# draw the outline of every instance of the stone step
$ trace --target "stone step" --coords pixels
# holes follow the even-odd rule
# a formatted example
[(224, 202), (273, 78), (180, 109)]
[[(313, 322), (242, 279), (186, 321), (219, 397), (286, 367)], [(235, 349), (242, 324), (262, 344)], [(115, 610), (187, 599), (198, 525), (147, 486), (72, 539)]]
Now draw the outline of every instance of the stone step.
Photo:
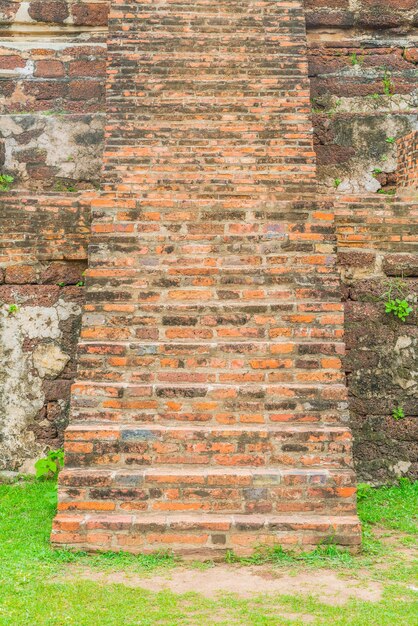
[(117, 424), (94, 425), (90, 424), (82, 425), (71, 424), (66, 432), (65, 450), (67, 467), (131, 467), (173, 465), (193, 466), (198, 465), (230, 467), (260, 467), (283, 466), (298, 468), (309, 467), (332, 469), (351, 467), (352, 436), (345, 427), (319, 427), (277, 425), (268, 427), (251, 425), (234, 427), (191, 426), (181, 427), (146, 425), (141, 426)]
[(52, 541), (55, 546), (69, 545), (74, 548), (92, 551), (112, 550), (117, 551), (126, 550), (136, 553), (149, 553), (161, 550), (171, 550), (185, 557), (215, 558), (224, 556), (227, 549), (241, 556), (250, 555), (254, 550), (254, 546), (279, 544), (285, 548), (309, 550), (320, 544), (331, 543), (346, 547), (354, 552), (359, 549), (361, 534), (358, 518), (354, 515), (266, 515), (186, 514), (159, 515), (142, 513), (137, 515), (127, 514), (97, 514), (64, 512), (57, 515), (53, 524)]
[(355, 476), (352, 470), (303, 469), (299, 470), (272, 467), (266, 468), (223, 468), (193, 467), (189, 469), (168, 466), (159, 468), (140, 468), (133, 470), (121, 470), (65, 469), (60, 476), (59, 511), (87, 511), (124, 513), (128, 511), (163, 512), (198, 511), (208, 513), (232, 513), (236, 514), (255, 513), (288, 513), (355, 514)]

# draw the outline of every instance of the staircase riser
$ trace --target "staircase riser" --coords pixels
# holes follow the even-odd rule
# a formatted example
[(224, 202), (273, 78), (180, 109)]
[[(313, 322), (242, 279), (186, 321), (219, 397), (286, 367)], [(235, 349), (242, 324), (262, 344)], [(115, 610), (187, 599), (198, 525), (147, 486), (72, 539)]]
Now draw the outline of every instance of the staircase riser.
[(322, 514), (355, 514), (355, 487), (336, 488), (316, 486), (297, 488), (267, 485), (260, 487), (255, 485), (242, 488), (221, 486), (210, 487), (204, 485), (193, 487), (179, 483), (174, 483), (167, 486), (157, 482), (151, 487), (145, 483), (141, 489), (121, 488), (60, 489), (59, 511), (107, 511), (120, 512), (139, 511), (154, 513), (190, 511), (210, 513), (272, 513), (295, 512)]
[(222, 520), (218, 522), (196, 522), (184, 520), (180, 522), (154, 522), (145, 520), (126, 523), (118, 521), (118, 515), (113, 520), (101, 521), (99, 517), (79, 521), (77, 516), (70, 516), (61, 522), (59, 515), (55, 521), (52, 533), (52, 542), (59, 546), (70, 544), (78, 549), (85, 549), (89, 551), (102, 550), (103, 546), (115, 550), (128, 550), (135, 553), (145, 553), (169, 549), (186, 557), (213, 558), (223, 558), (226, 550), (232, 550), (238, 555), (244, 556), (252, 553), (258, 545), (281, 545), (288, 548), (308, 550), (325, 543), (330, 542), (347, 547), (354, 553), (359, 549), (359, 525), (357, 521), (346, 522), (342, 521), (331, 523), (326, 520), (320, 523), (313, 523), (309, 521), (296, 523), (287, 522), (267, 523), (229, 523)]
[[(126, 386), (80, 382), (73, 387), (72, 406), (74, 420), (90, 422), (106, 421), (140, 423), (160, 422), (167, 425), (176, 422), (201, 422), (217, 424), (250, 424), (302, 422), (340, 423), (346, 412), (346, 389), (340, 378), (340, 372), (310, 369), (302, 372), (304, 385), (294, 385), (278, 379), (297, 376), (278, 369), (274, 374), (267, 374), (260, 368), (248, 373), (240, 374), (227, 367), (218, 376), (228, 383), (221, 384), (202, 384), (196, 382), (197, 370), (191, 370), (181, 376), (181, 381), (172, 380), (171, 384), (149, 384), (155, 374), (148, 367), (144, 359), (142, 367), (132, 371), (123, 368), (116, 376), (123, 379)], [(274, 375), (276, 384), (267, 384), (261, 379)], [(114, 375), (110, 368), (105, 375), (108, 380)], [(95, 370), (90, 370), (90, 374), (95, 374)], [(137, 384), (129, 385), (129, 380)]]
[(256, 432), (178, 431), (137, 429), (119, 432), (82, 432), (78, 431), (68, 432), (65, 447), (67, 467), (91, 467), (105, 465), (133, 467), (167, 465), (199, 465), (259, 467), (274, 466), (305, 467), (349, 467), (351, 463), (351, 439), (348, 434), (339, 431), (330, 435), (325, 433), (301, 433), (290, 431), (285, 433), (269, 432)]
[[(82, 386), (74, 388), (81, 401), (83, 394), (82, 381), (94, 380), (112, 386), (112, 382), (132, 385), (132, 395), (139, 384), (143, 383), (143, 392), (150, 394), (152, 390), (147, 384), (176, 382), (176, 384), (229, 383), (244, 382), (248, 383), (289, 382), (296, 385), (312, 379), (312, 373), (321, 369), (328, 374), (322, 378), (324, 383), (339, 382), (341, 375), (341, 359), (345, 349), (341, 343), (315, 344), (311, 342), (295, 343), (285, 336), (289, 329), (283, 328), (276, 331), (266, 328), (266, 315), (260, 315), (260, 328), (232, 328), (227, 341), (210, 341), (215, 330), (183, 326), (147, 329), (148, 338), (171, 335), (175, 342), (100, 344), (101, 343), (81, 344), (79, 351), (79, 366), (78, 377)], [(283, 333), (282, 342), (268, 343), (265, 336), (273, 332)], [(118, 391), (129, 398), (129, 389)], [(237, 337), (246, 338), (250, 340), (240, 343)], [(106, 390), (97, 389), (98, 395), (103, 395)], [(215, 392), (207, 390), (206, 395), (213, 396)], [(170, 317), (171, 320), (179, 321), (180, 317)], [(208, 341), (201, 341), (206, 334)], [(216, 333), (221, 333), (218, 326)]]

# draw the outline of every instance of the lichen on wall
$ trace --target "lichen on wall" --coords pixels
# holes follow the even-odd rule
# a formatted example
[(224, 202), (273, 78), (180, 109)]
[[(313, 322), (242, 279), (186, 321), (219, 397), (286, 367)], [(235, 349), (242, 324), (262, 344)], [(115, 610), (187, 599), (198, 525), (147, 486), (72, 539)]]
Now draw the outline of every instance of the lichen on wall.
[(104, 134), (104, 117), (100, 115), (79, 115), (51, 116), (39, 115), (3, 115), (0, 133), (0, 167), (14, 176), (15, 180), (13, 187), (28, 188), (32, 191), (40, 190), (73, 191), (98, 186), (100, 179), (102, 152), (102, 145)]
[[(63, 324), (72, 318), (79, 318), (81, 311), (80, 304), (60, 298), (49, 306), (29, 306), (16, 304), (16, 311), (10, 303), (4, 303), (0, 310), (0, 469), (31, 471), (34, 461), (45, 449), (46, 445), (59, 438), (58, 431), (64, 427), (67, 400), (63, 398), (58, 400), (52, 415), (52, 406), (43, 413), (44, 405), (48, 404), (46, 391), (48, 384), (62, 376), (71, 356), (65, 349)], [(39, 434), (43, 429), (45, 439), (40, 439)]]
[(416, 113), (418, 101), (418, 53), (413, 32), (417, 25), (416, 0), (407, 0), (306, 0), (305, 2), (309, 49), (309, 69), (315, 142), (318, 161), (318, 176), (322, 190), (337, 188), (339, 192), (368, 193), (394, 191), (397, 181), (397, 160), (395, 140), (417, 128)]
[[(347, 354), (344, 362), (349, 394), (350, 423), (354, 438), (354, 459), (359, 479), (378, 484), (396, 480), (401, 476), (418, 477), (418, 256), (415, 251), (418, 231), (418, 204), (412, 197), (369, 197), (358, 196), (356, 204), (351, 196), (337, 207), (337, 230), (343, 299), (345, 304), (345, 339)], [(385, 311), (389, 288), (393, 297), (406, 298), (412, 310), (405, 321)], [(405, 415), (400, 419), (395, 419), (393, 412), (400, 407)], [(399, 284), (402, 294), (396, 290)]]

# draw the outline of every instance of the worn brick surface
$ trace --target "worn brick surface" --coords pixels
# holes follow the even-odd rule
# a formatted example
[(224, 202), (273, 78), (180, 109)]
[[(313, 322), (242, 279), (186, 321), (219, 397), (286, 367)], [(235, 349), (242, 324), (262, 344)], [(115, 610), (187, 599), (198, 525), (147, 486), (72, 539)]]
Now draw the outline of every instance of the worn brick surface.
[[(405, 474), (413, 478), (418, 477), (418, 431), (417, 408), (418, 382), (417, 378), (418, 352), (417, 302), (418, 294), (417, 268), (418, 250), (418, 205), (414, 187), (416, 162), (412, 163), (405, 152), (406, 163), (405, 184), (411, 183), (398, 197), (358, 196), (345, 196), (340, 198), (336, 206), (336, 222), (345, 311), (346, 342), (347, 352), (344, 362), (344, 368), (348, 375), (349, 402), (354, 443), (354, 455), (357, 471), (362, 478), (375, 483), (392, 481)], [(414, 310), (405, 323), (385, 313), (385, 294), (394, 280), (402, 281), (403, 297), (407, 297)], [(392, 416), (393, 409), (402, 405), (406, 418), (396, 422)], [(393, 297), (400, 296), (394, 289)]]
[(259, 542), (311, 546), (330, 538), (355, 550), (360, 538), (355, 506), (350, 434), (346, 426), (346, 389), (342, 368), (343, 307), (340, 301), (332, 204), (314, 197), (315, 166), (312, 137), (303, 7), (299, 1), (280, 3), (200, 0), (196, 2), (113, 3), (110, 17), (104, 193), (94, 201), (85, 313), (81, 335), (78, 379), (72, 390), (72, 420), (66, 434), (66, 472), (61, 476), (59, 510), (52, 536), (53, 542), (91, 549), (116, 548), (140, 552), (170, 547), (182, 554), (214, 555), (230, 548), (246, 554)]
[(418, 132), (413, 132), (403, 137), (397, 142), (398, 158), (398, 184), (400, 188), (416, 189), (418, 186)]

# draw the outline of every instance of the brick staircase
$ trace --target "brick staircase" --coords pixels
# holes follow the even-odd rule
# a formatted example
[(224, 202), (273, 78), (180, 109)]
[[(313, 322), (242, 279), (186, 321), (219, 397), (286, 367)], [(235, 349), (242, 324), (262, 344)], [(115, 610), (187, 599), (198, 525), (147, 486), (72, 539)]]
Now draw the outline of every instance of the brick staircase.
[(215, 556), (229, 548), (246, 555), (260, 542), (311, 547), (326, 540), (355, 549), (360, 539), (347, 417), (345, 382), (340, 360), (343, 353), (343, 315), (336, 268), (334, 215), (329, 203), (314, 196), (315, 166), (312, 145), (303, 11), (300, 0), (287, 2), (216, 0), (141, 2), (113, 2), (110, 21), (107, 101), (108, 120), (103, 193), (94, 203), (85, 313), (79, 351), (79, 376), (72, 393), (72, 419), (66, 433), (66, 468), (60, 476), (59, 505), (51, 541), (91, 550), (117, 549), (144, 552), (168, 548), (185, 555)]

